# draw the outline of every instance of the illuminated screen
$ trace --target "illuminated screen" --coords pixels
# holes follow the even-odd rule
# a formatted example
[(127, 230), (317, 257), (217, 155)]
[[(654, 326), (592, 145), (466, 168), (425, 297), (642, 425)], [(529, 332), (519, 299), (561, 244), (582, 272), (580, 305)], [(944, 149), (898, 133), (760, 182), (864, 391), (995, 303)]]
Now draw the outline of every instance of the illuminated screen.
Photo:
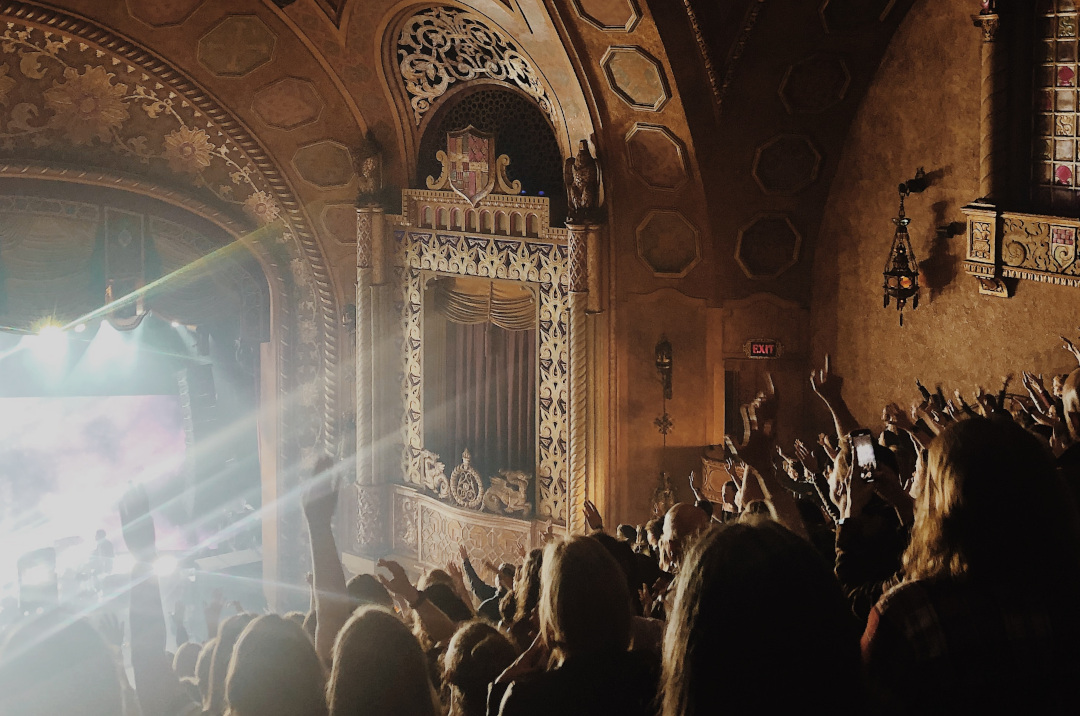
[(94, 548), (96, 531), (103, 528), (118, 553), (124, 552), (117, 505), (129, 483), (144, 483), (154, 506), (159, 549), (176, 551), (191, 546), (185, 532), (190, 506), (185, 504), (184, 477), (185, 439), (178, 396), (146, 395), (142, 396), (49, 397), (0, 398), (0, 587), (9, 588), (16, 579), (16, 560), (25, 552), (44, 547), (57, 547), (59, 565), (78, 566)]

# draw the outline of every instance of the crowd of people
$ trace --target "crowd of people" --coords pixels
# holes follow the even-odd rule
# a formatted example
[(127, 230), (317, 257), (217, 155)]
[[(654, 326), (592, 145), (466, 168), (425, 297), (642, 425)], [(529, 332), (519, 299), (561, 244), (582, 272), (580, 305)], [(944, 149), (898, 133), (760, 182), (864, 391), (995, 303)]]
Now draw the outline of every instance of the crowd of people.
[(213, 638), (197, 645), (178, 635), (175, 653), (166, 652), (166, 619), (151, 566), (156, 552), (153, 520), (146, 496), (134, 489), (120, 506), (125, 543), (135, 557), (128, 626), (131, 678), (121, 666), (122, 628), (60, 611), (28, 616), (0, 642), (0, 715), (161, 716), (485, 716), (561, 715), (690, 716), (711, 713), (973, 713), (985, 709), (1030, 713), (1067, 713), (1080, 704), (1080, 523), (1080, 368), (1045, 385), (1042, 376), (1024, 373), (1017, 393), (977, 391), (972, 401), (923, 388), (911, 410), (886, 405), (879, 435), (858, 424), (844, 401), (842, 381), (826, 360), (810, 385), (832, 414), (833, 428), (812, 446), (797, 441), (788, 455), (776, 442), (778, 397), (772, 384), (743, 410), (745, 433), (727, 444), (731, 482), (707, 491), (691, 477), (696, 502), (678, 503), (647, 524), (607, 530), (595, 505), (585, 503), (589, 534), (552, 538), (513, 564), (474, 564), (464, 547), (457, 561), (413, 579), (399, 563), (382, 560), (377, 573), (346, 578), (330, 526), (337, 502), (337, 465), (320, 461), (302, 499), (312, 555), (312, 604), (308, 613), (234, 615), (207, 626)]

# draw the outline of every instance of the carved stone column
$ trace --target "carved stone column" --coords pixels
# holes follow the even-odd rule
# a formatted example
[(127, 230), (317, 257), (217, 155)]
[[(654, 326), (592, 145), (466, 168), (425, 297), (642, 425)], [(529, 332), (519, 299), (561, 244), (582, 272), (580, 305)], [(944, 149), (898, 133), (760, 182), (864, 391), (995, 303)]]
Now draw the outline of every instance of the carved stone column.
[(1008, 123), (1008, 99), (1007, 54), (1005, 42), (999, 41), (1000, 17), (992, 8), (992, 3), (981, 13), (972, 17), (974, 24), (982, 30), (981, 67), (981, 89), (979, 179), (980, 203), (1000, 203), (1004, 198), (1002, 194), (1006, 183), (1008, 147), (1007, 127)]
[(567, 524), (571, 533), (583, 533), (586, 527), (582, 510), (585, 499), (588, 480), (587, 443), (588, 436), (587, 405), (587, 311), (589, 307), (589, 243), (591, 234), (595, 243), (600, 227), (595, 224), (568, 224), (569, 236), (569, 338), (569, 428)]
[(357, 215), (357, 284), (356, 307), (356, 447), (357, 531), (357, 547), (364, 556), (380, 556), (388, 542), (389, 508), (386, 486), (381, 484), (374, 466), (374, 442), (373, 409), (375, 400), (374, 381), (374, 326), (373, 293), (380, 261), (383, 257), (384, 211), (380, 206), (367, 205), (359, 208)]

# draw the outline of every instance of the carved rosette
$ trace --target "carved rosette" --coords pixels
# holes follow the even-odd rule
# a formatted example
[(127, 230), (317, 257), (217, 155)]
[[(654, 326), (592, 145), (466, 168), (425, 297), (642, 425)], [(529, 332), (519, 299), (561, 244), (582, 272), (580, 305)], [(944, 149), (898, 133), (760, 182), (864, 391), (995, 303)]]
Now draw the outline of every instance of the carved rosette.
[(422, 371), (423, 301), (421, 271), (428, 271), (526, 282), (538, 285), (540, 302), (538, 329), (539, 356), (537, 382), (539, 405), (537, 424), (539, 441), (537, 483), (537, 515), (564, 525), (566, 517), (565, 500), (568, 476), (567, 453), (569, 438), (569, 345), (568, 247), (564, 244), (533, 240), (499, 239), (399, 230), (395, 234), (398, 255), (396, 264), (403, 267), (400, 299), (405, 371), (402, 378), (404, 448), (402, 452), (402, 470), (407, 483), (418, 486), (423, 484), (423, 388)]

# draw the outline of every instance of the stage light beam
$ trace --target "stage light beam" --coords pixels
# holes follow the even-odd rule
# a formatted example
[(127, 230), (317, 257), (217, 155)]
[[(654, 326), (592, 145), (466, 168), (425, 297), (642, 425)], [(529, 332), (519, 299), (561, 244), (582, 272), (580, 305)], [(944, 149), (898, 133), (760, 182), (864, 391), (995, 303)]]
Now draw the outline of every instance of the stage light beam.
[(155, 560), (153, 567), (155, 575), (162, 578), (170, 576), (177, 571), (179, 564), (175, 556), (169, 555), (162, 555)]

